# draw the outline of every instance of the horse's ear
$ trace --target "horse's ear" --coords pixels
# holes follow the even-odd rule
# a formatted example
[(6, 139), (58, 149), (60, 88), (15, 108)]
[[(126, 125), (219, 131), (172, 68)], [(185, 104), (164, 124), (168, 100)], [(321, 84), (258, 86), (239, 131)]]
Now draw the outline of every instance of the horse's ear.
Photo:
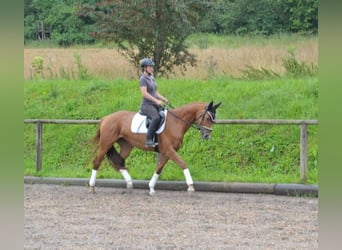
[(213, 100), (208, 104), (208, 108), (206, 109), (211, 110), (213, 106)]
[(214, 106), (215, 111), (221, 104), (221, 102), (218, 103), (215, 105)]

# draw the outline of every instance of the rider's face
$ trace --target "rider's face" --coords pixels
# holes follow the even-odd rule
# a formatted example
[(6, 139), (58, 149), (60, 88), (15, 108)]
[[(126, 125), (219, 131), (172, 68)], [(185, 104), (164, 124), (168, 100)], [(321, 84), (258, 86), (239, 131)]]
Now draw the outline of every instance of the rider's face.
[(146, 69), (147, 73), (148, 73), (152, 74), (154, 70), (153, 66), (147, 66)]

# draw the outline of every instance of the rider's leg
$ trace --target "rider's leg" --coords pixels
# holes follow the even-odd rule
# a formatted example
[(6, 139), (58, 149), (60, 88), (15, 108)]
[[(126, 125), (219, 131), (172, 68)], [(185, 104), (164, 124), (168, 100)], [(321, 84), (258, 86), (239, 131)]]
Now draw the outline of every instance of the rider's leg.
[(145, 104), (141, 106), (141, 109), (142, 113), (146, 115), (147, 117), (151, 119), (150, 125), (149, 125), (147, 134), (146, 141), (145, 145), (149, 147), (154, 147), (158, 144), (153, 141), (153, 138), (157, 129), (161, 119), (159, 115), (159, 108), (153, 105)]
[(146, 141), (145, 145), (149, 147), (153, 147), (157, 146), (158, 143), (154, 142), (153, 138), (154, 138), (155, 133), (158, 128), (158, 126), (160, 122), (160, 117), (158, 116), (159, 117), (155, 118), (152, 119), (148, 128), (147, 134)]

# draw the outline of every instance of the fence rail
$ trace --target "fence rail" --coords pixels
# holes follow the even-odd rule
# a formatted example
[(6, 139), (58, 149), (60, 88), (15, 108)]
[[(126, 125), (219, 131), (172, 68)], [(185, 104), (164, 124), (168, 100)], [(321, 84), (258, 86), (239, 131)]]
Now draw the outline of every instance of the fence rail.
[[(308, 169), (307, 164), (307, 125), (318, 125), (318, 120), (292, 120), (270, 119), (222, 119), (220, 120), (216, 120), (215, 124), (220, 125), (228, 124), (251, 125), (256, 124), (279, 125), (300, 125), (300, 178), (302, 182), (306, 182), (307, 178), (307, 173)], [(59, 119), (25, 119), (24, 122), (26, 124), (36, 124), (36, 171), (41, 170), (42, 164), (42, 142), (43, 124), (98, 124), (100, 120), (81, 120)]]

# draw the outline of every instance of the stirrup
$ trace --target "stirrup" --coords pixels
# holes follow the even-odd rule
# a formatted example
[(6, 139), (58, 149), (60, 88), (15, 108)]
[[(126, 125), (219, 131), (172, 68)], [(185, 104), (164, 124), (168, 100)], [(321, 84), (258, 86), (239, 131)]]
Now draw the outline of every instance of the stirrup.
[(158, 143), (153, 141), (154, 140), (147, 140), (145, 144), (145, 146), (150, 147), (155, 147), (159, 144)]

